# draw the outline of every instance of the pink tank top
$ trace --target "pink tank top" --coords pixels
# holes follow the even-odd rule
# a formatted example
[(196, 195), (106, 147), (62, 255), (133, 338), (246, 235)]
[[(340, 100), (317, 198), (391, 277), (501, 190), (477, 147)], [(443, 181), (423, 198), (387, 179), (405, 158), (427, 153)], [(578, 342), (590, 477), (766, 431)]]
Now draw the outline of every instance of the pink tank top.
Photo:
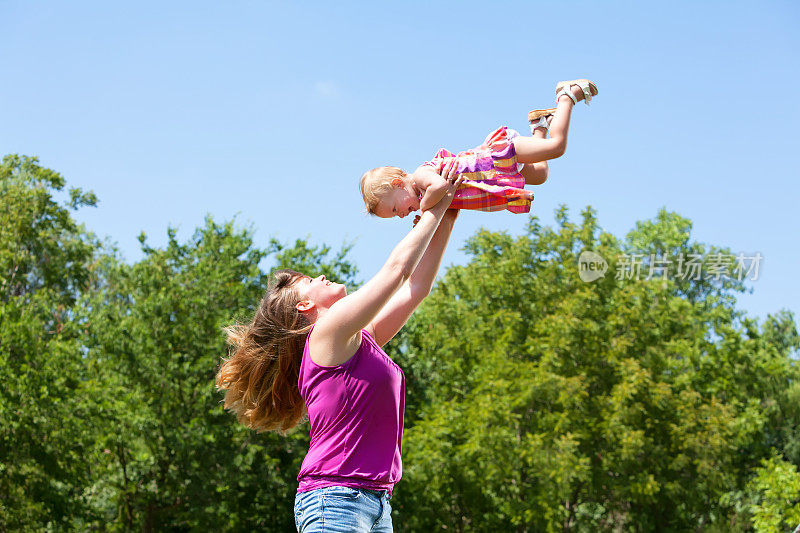
[(321, 366), (312, 361), (307, 340), (303, 352), (298, 381), (299, 390), (307, 408), (310, 425), (310, 446), (297, 478), (299, 492), (335, 485), (386, 491), (391, 499), (394, 484), (402, 477), (402, 436), (404, 424), (404, 401), (405, 391), (404, 374), (398, 365), (391, 360), (366, 330), (362, 330), (362, 343), (354, 355), (344, 363), (334, 366)]

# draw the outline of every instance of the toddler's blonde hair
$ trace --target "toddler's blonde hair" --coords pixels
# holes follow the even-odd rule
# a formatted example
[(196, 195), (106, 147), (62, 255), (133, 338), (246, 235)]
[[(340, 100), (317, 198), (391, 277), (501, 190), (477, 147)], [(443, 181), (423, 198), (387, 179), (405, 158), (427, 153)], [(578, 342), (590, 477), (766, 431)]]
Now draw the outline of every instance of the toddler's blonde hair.
[(368, 213), (374, 214), (380, 199), (379, 197), (392, 189), (391, 181), (396, 178), (404, 179), (406, 174), (403, 170), (397, 167), (389, 166), (381, 166), (368, 171), (363, 174), (360, 181), (360, 190)]

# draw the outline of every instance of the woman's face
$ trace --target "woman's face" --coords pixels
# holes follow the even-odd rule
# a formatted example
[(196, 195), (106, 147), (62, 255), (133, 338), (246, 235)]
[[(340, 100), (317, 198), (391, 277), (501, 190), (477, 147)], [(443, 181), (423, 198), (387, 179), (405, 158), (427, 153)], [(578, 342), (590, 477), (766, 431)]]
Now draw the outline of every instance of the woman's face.
[(294, 286), (302, 300), (307, 300), (313, 302), (316, 307), (330, 308), (335, 302), (347, 295), (345, 285), (332, 282), (326, 279), (323, 274), (315, 278), (307, 276), (302, 276), (294, 282)]

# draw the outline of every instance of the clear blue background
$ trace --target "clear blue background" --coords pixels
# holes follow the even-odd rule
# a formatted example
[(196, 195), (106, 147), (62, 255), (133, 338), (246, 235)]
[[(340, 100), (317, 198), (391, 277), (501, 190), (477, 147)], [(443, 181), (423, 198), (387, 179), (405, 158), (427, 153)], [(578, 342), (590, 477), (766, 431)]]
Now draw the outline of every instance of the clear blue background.
[[(741, 297), (741, 307), (759, 318), (784, 307), (800, 314), (800, 254), (798, 250), (798, 156), (800, 8), (796, 2), (619, 2), (397, 3), (135, 2), (37, 2), (0, 0), (0, 153), (38, 155), (44, 165), (62, 172), (70, 185), (96, 191), (101, 204), (77, 215), (90, 229), (115, 241), (129, 261), (141, 257), (136, 237), (143, 229), (153, 245), (164, 244), (167, 225), (178, 226), (180, 237), (187, 237), (206, 215), (253, 224), (259, 245), (273, 236), (285, 241), (309, 235), (313, 242), (338, 245), (344, 240), (356, 240), (352, 255), (364, 280), (374, 274), (410, 225), (410, 219), (387, 221), (366, 217), (357, 187), (358, 176), (373, 165), (392, 164), (411, 169), (443, 147), (458, 151), (476, 145), (498, 124), (525, 131), (527, 110), (552, 105), (556, 81), (591, 76), (601, 91), (590, 107), (576, 107), (566, 156), (552, 162), (549, 182), (535, 189), (534, 211), (545, 224), (552, 224), (555, 207), (566, 202), (576, 222), (586, 204), (597, 208), (600, 226), (620, 237), (664, 206), (694, 221), (693, 238), (747, 253), (760, 252), (765, 257), (752, 295)], [(522, 233), (526, 216), (463, 212), (444, 263), (464, 262), (460, 244), (480, 227)]]

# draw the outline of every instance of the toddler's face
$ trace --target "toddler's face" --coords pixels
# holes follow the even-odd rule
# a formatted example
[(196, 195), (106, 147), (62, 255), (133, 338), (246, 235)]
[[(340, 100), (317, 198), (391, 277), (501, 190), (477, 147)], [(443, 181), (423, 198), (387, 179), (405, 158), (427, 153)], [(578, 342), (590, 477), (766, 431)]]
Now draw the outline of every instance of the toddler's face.
[(380, 196), (375, 211), (376, 216), (383, 218), (391, 218), (396, 216), (402, 218), (419, 209), (420, 202), (416, 195), (411, 192), (405, 187), (394, 188)]

